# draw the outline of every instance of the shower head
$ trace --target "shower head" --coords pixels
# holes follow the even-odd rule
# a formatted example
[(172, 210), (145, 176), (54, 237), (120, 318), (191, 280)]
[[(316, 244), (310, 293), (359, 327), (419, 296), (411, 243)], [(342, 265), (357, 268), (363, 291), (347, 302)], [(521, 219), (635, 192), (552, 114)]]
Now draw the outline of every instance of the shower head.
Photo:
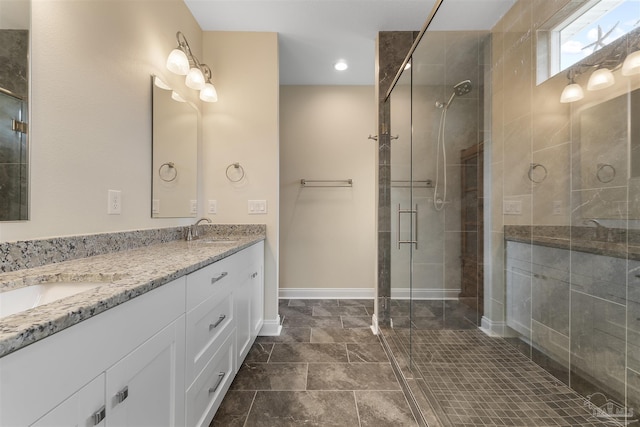
[(469, 80), (464, 80), (454, 86), (454, 92), (456, 96), (461, 96), (466, 94), (470, 92), (472, 89), (471, 81)]
[(454, 86), (454, 91), (450, 97), (447, 103), (443, 104), (439, 102), (435, 104), (439, 108), (449, 109), (448, 108), (455, 97), (464, 95), (470, 92), (472, 89), (471, 80), (465, 80), (460, 82)]

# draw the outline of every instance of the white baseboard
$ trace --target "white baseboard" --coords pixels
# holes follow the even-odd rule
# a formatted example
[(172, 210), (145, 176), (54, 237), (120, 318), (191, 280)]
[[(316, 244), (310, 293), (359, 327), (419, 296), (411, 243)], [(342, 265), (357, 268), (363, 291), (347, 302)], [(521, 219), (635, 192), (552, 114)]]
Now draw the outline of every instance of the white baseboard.
[(458, 300), (459, 298), (460, 289), (415, 289), (411, 290), (410, 288), (391, 288), (391, 299), (405, 299), (407, 300), (411, 298), (414, 300)]
[(375, 299), (375, 288), (279, 288), (279, 298), (282, 299)]
[(372, 316), (372, 323), (371, 328), (372, 332), (374, 335), (378, 335), (379, 333), (379, 327), (376, 315), (375, 316), (375, 312)]
[(487, 335), (497, 337), (501, 337), (505, 338), (519, 336), (512, 329), (507, 326), (506, 322), (502, 321), (493, 321), (484, 316), (483, 316), (481, 320), (481, 325), (479, 329)]
[(278, 315), (276, 319), (265, 319), (262, 327), (258, 335), (261, 336), (279, 336), (281, 332), (282, 328), (280, 316)]

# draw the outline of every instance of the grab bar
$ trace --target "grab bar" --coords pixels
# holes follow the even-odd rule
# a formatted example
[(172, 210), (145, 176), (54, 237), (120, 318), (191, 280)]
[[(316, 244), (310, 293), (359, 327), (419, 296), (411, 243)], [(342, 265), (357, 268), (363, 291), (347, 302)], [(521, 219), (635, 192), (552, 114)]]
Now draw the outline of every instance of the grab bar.
[(300, 181), (301, 187), (353, 187), (353, 179), (339, 180), (315, 180), (301, 179)]

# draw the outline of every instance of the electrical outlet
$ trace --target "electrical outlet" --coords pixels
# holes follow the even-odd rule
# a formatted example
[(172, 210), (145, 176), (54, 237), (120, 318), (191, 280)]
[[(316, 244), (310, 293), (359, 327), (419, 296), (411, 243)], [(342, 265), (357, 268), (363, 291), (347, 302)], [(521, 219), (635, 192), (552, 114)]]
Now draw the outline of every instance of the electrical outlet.
[(108, 190), (108, 204), (107, 213), (111, 215), (117, 215), (121, 214), (122, 207), (121, 202), (121, 191), (117, 190)]
[(216, 214), (217, 212), (217, 201), (215, 200), (208, 200), (208, 213), (211, 214)]
[(152, 213), (155, 214), (159, 214), (160, 212), (160, 200), (158, 199), (153, 199), (152, 202)]
[(193, 214), (197, 214), (197, 200), (190, 200), (190, 213)]
[(251, 214), (266, 214), (267, 212), (267, 201), (265, 200), (249, 200), (248, 203), (248, 213)]

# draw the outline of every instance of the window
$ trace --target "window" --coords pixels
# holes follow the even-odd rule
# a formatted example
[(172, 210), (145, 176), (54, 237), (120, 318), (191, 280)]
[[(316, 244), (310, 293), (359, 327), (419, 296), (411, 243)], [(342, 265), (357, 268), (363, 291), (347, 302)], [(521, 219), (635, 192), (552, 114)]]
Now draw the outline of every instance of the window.
[(586, 2), (580, 7), (571, 11), (564, 10), (557, 14), (565, 17), (560, 21), (552, 22), (538, 33), (538, 58), (542, 61), (538, 66), (538, 83), (568, 68), (624, 35), (640, 27), (640, 0), (592, 0)]

